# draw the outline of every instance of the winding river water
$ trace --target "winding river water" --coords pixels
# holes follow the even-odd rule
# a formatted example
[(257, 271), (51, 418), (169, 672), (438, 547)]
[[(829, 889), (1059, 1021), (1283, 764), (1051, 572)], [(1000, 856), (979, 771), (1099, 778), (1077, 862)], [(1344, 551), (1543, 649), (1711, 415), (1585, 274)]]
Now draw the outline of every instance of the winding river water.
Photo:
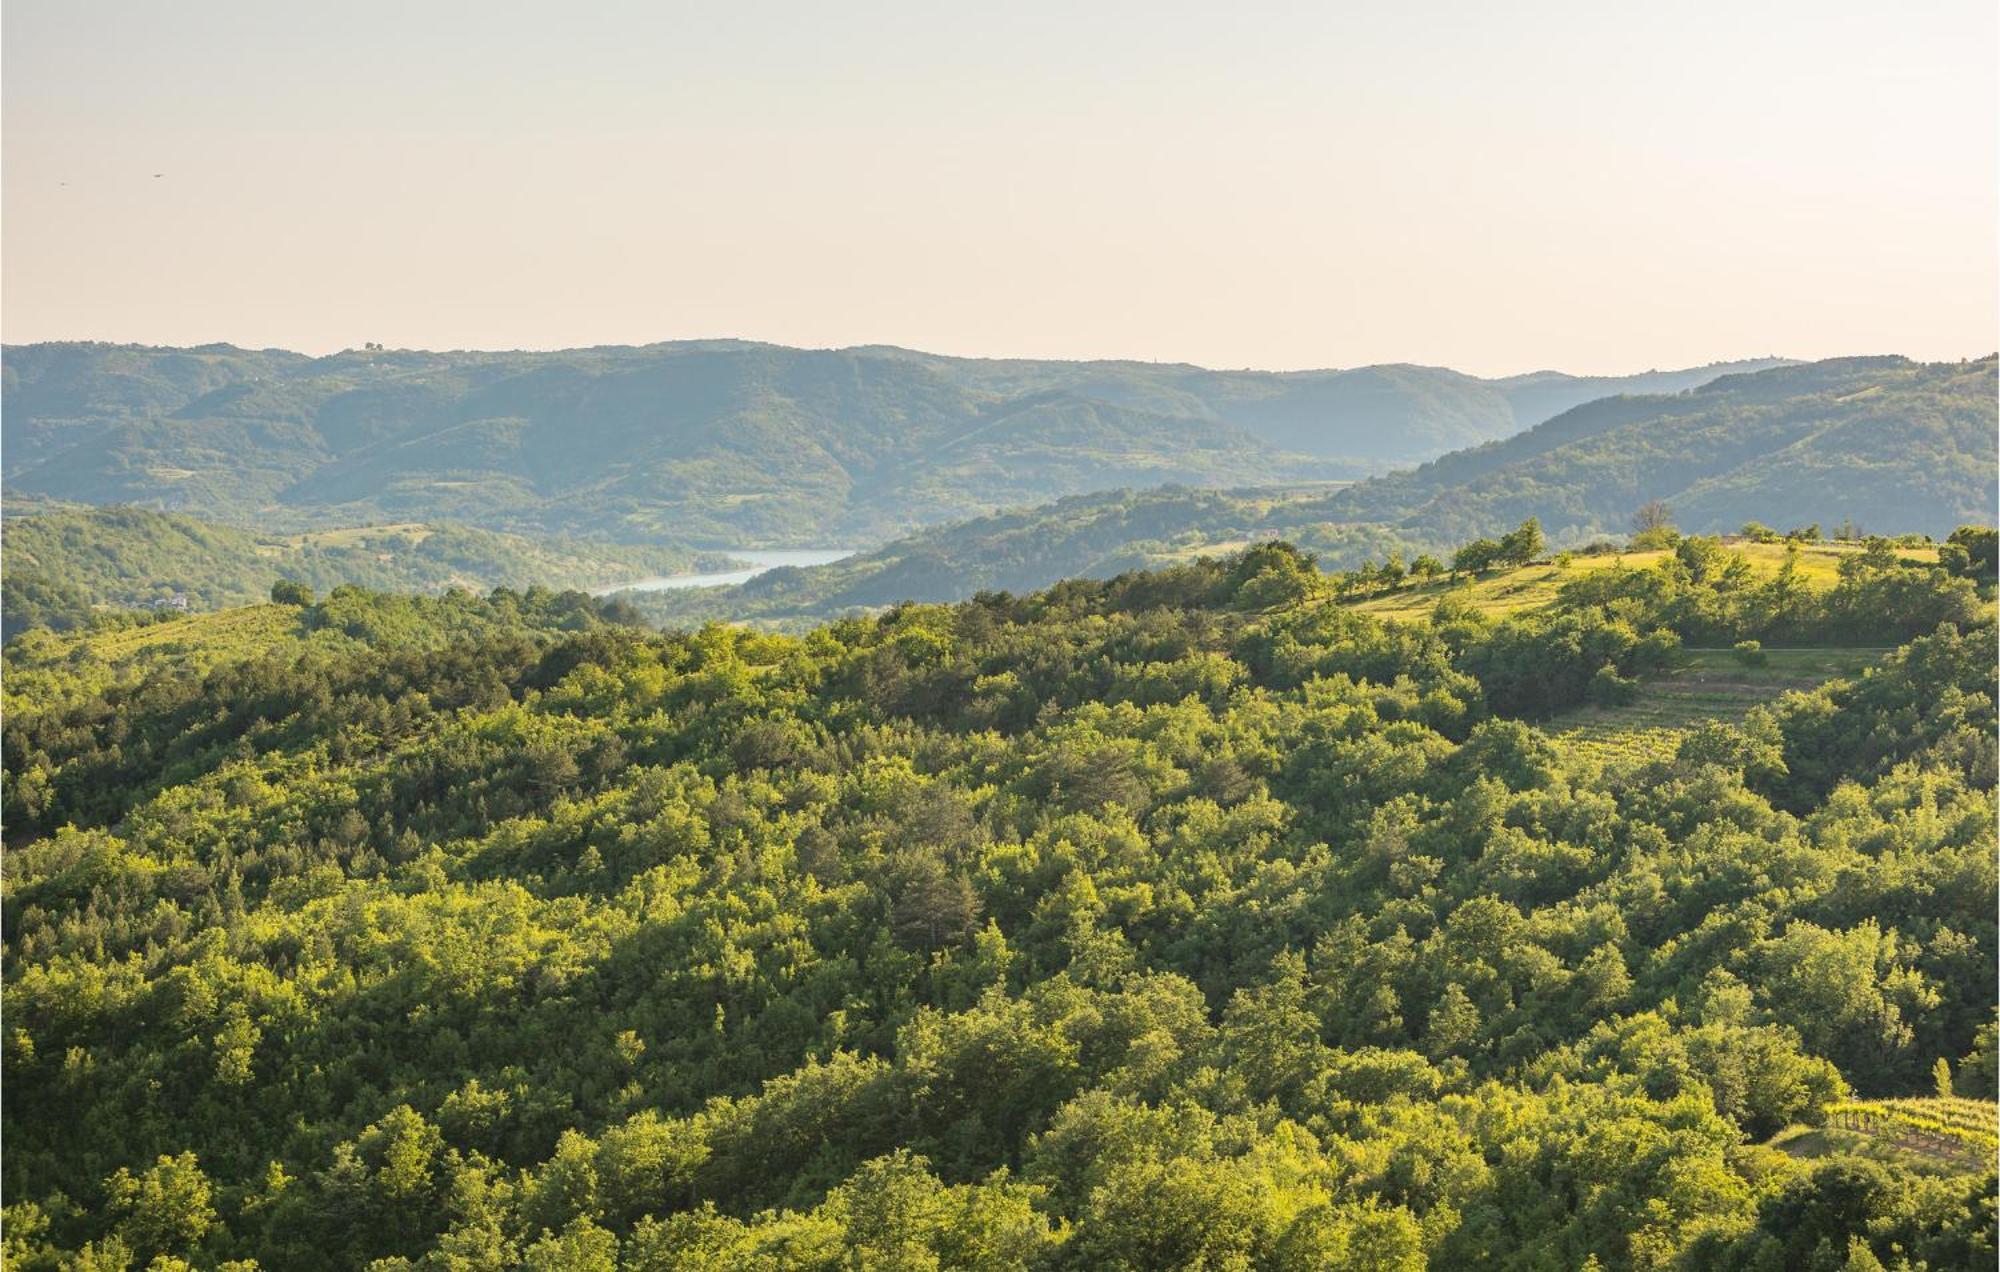
[(652, 577), (593, 590), (594, 595), (603, 595), (627, 590), (647, 591), (740, 584), (770, 569), (788, 566), (813, 566), (837, 561), (854, 554), (848, 549), (773, 549), (765, 550), (729, 549), (724, 551), (728, 557), (752, 563), (749, 568), (726, 571)]

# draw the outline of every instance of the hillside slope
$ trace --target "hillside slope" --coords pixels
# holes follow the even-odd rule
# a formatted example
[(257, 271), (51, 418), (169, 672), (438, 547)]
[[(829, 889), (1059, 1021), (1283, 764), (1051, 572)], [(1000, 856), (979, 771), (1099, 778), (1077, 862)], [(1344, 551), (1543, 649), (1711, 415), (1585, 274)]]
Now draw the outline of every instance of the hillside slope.
[[(1627, 600), (1615, 619), (1590, 594), (1501, 620), (1468, 609), (1392, 624), (1346, 607), (1299, 553), (1267, 544), (1227, 559), (829, 625), (797, 638), (716, 626), (679, 636), (631, 630), (583, 595), (340, 596), (195, 616), (138, 632), (38, 637), (4, 650), (5, 1173), (8, 1268), (929, 1268), (1990, 1268), (1993, 1122), (1986, 1104), (1918, 1100), (1951, 1085), (1986, 1099), (1995, 1077), (1994, 630), (1971, 581), (1883, 561), (1842, 582), (1836, 604), (1730, 570), (1597, 570)], [(1732, 723), (1705, 720), (1655, 758), (1607, 766), (1534, 724), (1673, 663), (1678, 648), (1784, 632), (1813, 645), (1902, 646)], [(1828, 1122), (1927, 1152), (1873, 1155), (1837, 1136), (1780, 1151), (1760, 1143)]]
[(1579, 406), (1517, 437), (1443, 457), (1416, 470), (1360, 483), (1327, 500), (1329, 519), (1384, 523), (1429, 539), (1459, 540), (1498, 532), (1533, 515), (1561, 542), (1626, 531), (1634, 509), (1651, 500), (1667, 501), (1683, 529), (1707, 533), (1731, 530), (1760, 517), (1786, 526), (1849, 519), (1872, 531), (1943, 534), (1957, 524), (1991, 519), (2000, 452), (1996, 442), (1995, 358), (1925, 365), (1894, 357), (1838, 359), (1725, 377), (1675, 397), (1615, 397)]
[(1121, 572), (1230, 550), (1279, 533), (1323, 553), (1326, 561), (1385, 555), (1403, 546), (1403, 539), (1381, 527), (1308, 525), (1297, 510), (1315, 508), (1327, 493), (1325, 486), (1200, 491), (1183, 487), (1103, 491), (919, 531), (828, 565), (774, 569), (737, 586), (622, 593), (655, 621), (680, 626), (711, 620), (759, 620), (794, 626), (852, 609), (877, 608), (908, 600), (933, 602), (965, 599), (981, 591), (1031, 592), (1070, 578), (1105, 579)]
[(1075, 394), (1167, 413), (1228, 419), (1278, 448), (1362, 463), (1405, 463), (1518, 432), (1578, 404), (1612, 395), (1678, 393), (1725, 375), (1784, 365), (1786, 360), (1767, 358), (1621, 376), (1582, 377), (1549, 370), (1489, 381), (1446, 368), (1393, 364), (1348, 369), (1269, 372), (1214, 370), (1181, 364), (950, 359), (884, 348), (873, 352), (916, 360), (939, 372), (1007, 395), (1053, 384)]
[(531, 353), (353, 351), (322, 358), (222, 346), (182, 349), (76, 344), (11, 347), (4, 352), (6, 491), (88, 503), (128, 503), (268, 527), (450, 520), (503, 529), (722, 546), (870, 542), (985, 510), (1108, 488), (1165, 484), (1236, 485), (1363, 475), (1517, 432), (1524, 414), (1620, 386), (1708, 380), (1726, 366), (1602, 381), (1543, 374), (1503, 383), (1418, 366), (1275, 374), (1134, 363), (990, 362), (883, 349), (810, 351), (731, 340)]
[(1352, 484), (1223, 491), (1113, 491), (927, 529), (829, 566), (773, 572), (736, 589), (639, 598), (651, 614), (674, 623), (709, 618), (802, 619), (900, 600), (947, 601), (987, 588), (1029, 591), (1078, 574), (1094, 577), (1277, 536), (1314, 551), (1327, 568), (1342, 569), (1391, 553), (1441, 552), (1537, 516), (1556, 547), (1626, 533), (1634, 509), (1651, 498), (1665, 500), (1682, 529), (1702, 533), (1733, 532), (1751, 519), (1774, 518), (1785, 527), (1853, 521), (1868, 532), (1943, 534), (1992, 520), (2000, 453), (1996, 446), (1995, 359), (1920, 365), (1900, 358), (1843, 359), (1731, 376), (1687, 393), (1596, 400), (1504, 441), (1446, 455), (1418, 469)]
[(177, 514), (113, 507), (54, 509), (0, 521), (0, 549), (5, 551), (4, 609), (0, 629), (7, 637), (30, 625), (75, 626), (99, 607), (134, 609), (181, 597), (194, 610), (256, 603), (283, 577), (324, 592), (343, 583), (385, 590), (435, 591), (454, 586), (482, 592), (497, 587), (589, 588), (721, 563), (726, 559), (686, 549), (534, 539), (450, 524), (409, 524), (347, 528), (290, 535), (262, 535)]

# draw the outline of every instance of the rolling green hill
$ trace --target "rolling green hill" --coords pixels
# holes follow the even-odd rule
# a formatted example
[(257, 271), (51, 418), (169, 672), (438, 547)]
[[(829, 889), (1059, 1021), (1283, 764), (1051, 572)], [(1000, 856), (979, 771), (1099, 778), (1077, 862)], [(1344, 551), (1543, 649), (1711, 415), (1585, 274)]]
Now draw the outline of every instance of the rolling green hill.
[(1223, 371), (1176, 364), (950, 359), (884, 348), (872, 352), (914, 360), (939, 372), (1008, 396), (1052, 385), (1070, 393), (1173, 415), (1222, 418), (1238, 424), (1273, 446), (1306, 454), (1348, 460), (1362, 466), (1410, 463), (1487, 439), (1509, 436), (1581, 403), (1611, 395), (1675, 393), (1707, 383), (1721, 375), (1782, 365), (1783, 359), (1760, 359), (1622, 376), (1579, 377), (1549, 370), (1489, 381), (1445, 368), (1395, 364), (1350, 369), (1285, 372)]
[(759, 620), (792, 627), (847, 610), (878, 608), (906, 600), (937, 601), (964, 599), (984, 590), (1033, 591), (1067, 578), (1105, 578), (1121, 572), (1235, 549), (1284, 529), (1287, 536), (1333, 558), (1382, 555), (1403, 545), (1400, 537), (1379, 528), (1301, 524), (1291, 510), (1316, 505), (1330, 487), (1322, 486), (1225, 491), (1172, 488), (1099, 492), (921, 531), (828, 565), (774, 569), (738, 586), (622, 594), (654, 620), (679, 626), (709, 620)]
[(1440, 458), (1417, 469), (1360, 483), (1326, 500), (1329, 519), (1383, 523), (1428, 540), (1462, 540), (1496, 533), (1533, 515), (1559, 543), (1627, 531), (1633, 511), (1650, 500), (1666, 501), (1682, 529), (1703, 533), (1730, 531), (1755, 518), (1783, 526), (1851, 521), (1877, 533), (1944, 533), (1957, 524), (1991, 519), (2000, 460), (1996, 428), (1995, 358), (1928, 365), (1890, 357), (1838, 359), (1728, 376), (1674, 397), (1615, 397), (1580, 406), (1518, 436)]
[(750, 618), (796, 621), (903, 600), (946, 601), (987, 589), (1032, 590), (1078, 574), (1095, 577), (1278, 536), (1314, 552), (1328, 569), (1348, 569), (1367, 559), (1444, 552), (1477, 536), (1497, 534), (1534, 515), (1557, 547), (1626, 534), (1633, 511), (1650, 499), (1666, 500), (1682, 528), (1703, 533), (1731, 532), (1762, 515), (1792, 526), (1854, 522), (1871, 533), (1943, 535), (1960, 524), (1990, 521), (1996, 494), (1995, 360), (1920, 365), (1900, 358), (1843, 359), (1733, 375), (1687, 393), (1596, 400), (1505, 441), (1450, 454), (1414, 470), (1355, 483), (1224, 491), (1114, 491), (929, 529), (829, 566), (770, 573), (736, 589), (638, 598), (661, 619)]
[[(1355, 608), (1294, 548), (1266, 543), (1225, 558), (833, 623), (796, 637), (727, 627), (648, 633), (581, 593), (390, 596), (356, 590), (112, 632), (34, 633), (0, 651), (0, 798), (4, 798), (4, 1261), (12, 1268), (1010, 1269), (1991, 1268), (1996, 1047), (1995, 670), (1990, 586), (1875, 551), (1824, 594), (1692, 553), (1583, 573), (1534, 611), (1448, 604), (1392, 621)], [(1599, 691), (1671, 672), (1688, 649), (1784, 634), (1809, 647), (1869, 650), (1865, 666), (1794, 668), (1804, 693), (1687, 705), (1685, 736), (1630, 765), (1597, 763), (1557, 733)]]
[(4, 609), (0, 625), (8, 637), (29, 626), (76, 627), (101, 609), (140, 609), (179, 597), (197, 611), (264, 600), (275, 580), (289, 577), (323, 592), (344, 583), (383, 590), (435, 591), (454, 586), (482, 592), (497, 587), (585, 588), (725, 563), (726, 558), (685, 549), (535, 539), (450, 524), (410, 524), (358, 527), (284, 535), (262, 535), (177, 514), (115, 507), (56, 509), (0, 521), (0, 553), (4, 553)]
[(893, 349), (799, 350), (732, 340), (537, 353), (433, 353), (367, 349), (316, 359), (282, 352), (47, 343), (4, 350), (4, 436), (6, 492), (97, 504), (127, 503), (269, 528), (448, 520), (513, 531), (730, 546), (872, 542), (976, 512), (1109, 488), (1175, 483), (1220, 486), (1363, 475), (1511, 434), (1549, 410), (1620, 388), (1680, 387), (1710, 380), (1728, 365), (1607, 380), (1545, 374), (1489, 383), (1441, 369), (1402, 367), (1282, 374), (1214, 371), (1179, 365), (951, 359)]

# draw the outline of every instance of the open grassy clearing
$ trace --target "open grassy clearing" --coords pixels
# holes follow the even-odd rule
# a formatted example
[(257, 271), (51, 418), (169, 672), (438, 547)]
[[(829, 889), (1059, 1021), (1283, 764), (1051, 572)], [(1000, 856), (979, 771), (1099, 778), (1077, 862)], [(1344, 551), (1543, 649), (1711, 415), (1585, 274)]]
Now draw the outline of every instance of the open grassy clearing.
[[(1644, 551), (1572, 557), (1566, 566), (1547, 561), (1475, 577), (1417, 585), (1352, 602), (1352, 608), (1393, 619), (1418, 619), (1429, 615), (1439, 601), (1450, 595), (1484, 612), (1502, 614), (1537, 608), (1553, 602), (1561, 585), (1589, 573), (1615, 567), (1650, 568), (1670, 555), (1667, 551)], [(1835, 543), (1800, 546), (1797, 565), (1802, 578), (1816, 587), (1830, 587), (1837, 581), (1840, 559), (1864, 550), (1860, 544)], [(1789, 552), (1788, 545), (1732, 542), (1729, 549), (1746, 560), (1757, 577), (1774, 577), (1783, 567)], [(1911, 561), (1935, 561), (1935, 547), (1898, 549), (1899, 556)]]
[(431, 527), (423, 523), (399, 523), (310, 531), (290, 536), (286, 541), (293, 548), (312, 546), (327, 548), (351, 547), (376, 543), (413, 546), (421, 542), (431, 534)]
[(1170, 551), (1157, 554), (1157, 559), (1163, 562), (1179, 563), (1202, 557), (1226, 556), (1249, 548), (1259, 541), (1255, 539), (1238, 537), (1224, 540), (1195, 542), (1179, 546)]
[(1667, 554), (1660, 551), (1611, 555), (1574, 557), (1566, 567), (1549, 561), (1462, 579), (1409, 586), (1392, 593), (1367, 597), (1352, 603), (1350, 607), (1385, 618), (1418, 620), (1428, 617), (1439, 601), (1448, 597), (1465, 602), (1484, 612), (1500, 614), (1538, 608), (1554, 601), (1561, 585), (1585, 574), (1621, 564), (1637, 567), (1654, 565)]
[(1808, 690), (1835, 678), (1855, 676), (1886, 653), (1887, 649), (1809, 648), (1765, 650), (1762, 665), (1749, 665), (1732, 650), (1687, 650), (1673, 673), (1641, 680), (1635, 701), (1617, 706), (1589, 706), (1561, 714), (1544, 726), (1571, 745), (1605, 764), (1637, 764), (1670, 757), (1684, 733), (1712, 719), (1737, 724), (1755, 707), (1796, 690)]

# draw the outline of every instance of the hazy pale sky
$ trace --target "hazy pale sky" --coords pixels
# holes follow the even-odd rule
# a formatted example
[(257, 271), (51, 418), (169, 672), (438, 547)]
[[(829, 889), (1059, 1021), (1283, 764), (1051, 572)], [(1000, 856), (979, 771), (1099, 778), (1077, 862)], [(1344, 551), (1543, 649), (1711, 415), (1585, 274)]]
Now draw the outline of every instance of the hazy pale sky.
[(514, 3), (8, 0), (4, 10), (4, 339), (76, 338), (336, 349), (371, 341), (425, 348), (547, 347), (730, 335), (812, 346), (886, 343), (978, 355), (1140, 358), (1279, 368), (1413, 360), (1493, 374), (1548, 366), (1607, 373), (1752, 355), (1884, 352), (1957, 359), (1996, 347), (1996, 21), (1993, 0), (1756, 0), (1235, 4)]

